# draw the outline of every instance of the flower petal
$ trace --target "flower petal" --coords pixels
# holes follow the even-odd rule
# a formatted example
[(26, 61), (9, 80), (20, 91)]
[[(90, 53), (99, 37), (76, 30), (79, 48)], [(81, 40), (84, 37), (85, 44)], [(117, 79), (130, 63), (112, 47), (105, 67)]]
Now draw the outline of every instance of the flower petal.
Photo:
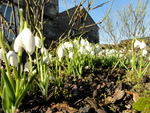
[(39, 48), (41, 48), (42, 44), (41, 45), (41, 41), (39, 37), (35, 36), (34, 39), (35, 37), (35, 46)]
[(7, 56), (8, 62), (11, 66), (13, 66), (17, 67), (18, 66), (18, 62), (17, 55), (14, 51), (9, 51), (6, 56)]
[(22, 49), (22, 41), (21, 36), (22, 38), (22, 33), (20, 33), (16, 38), (14, 42), (14, 51), (17, 52), (21, 51)]
[(22, 40), (22, 42), (23, 46), (27, 53), (31, 55), (31, 53), (32, 55), (35, 49), (35, 40), (34, 36), (31, 31), (30, 29), (26, 28), (24, 29), (23, 30), (21, 34)]

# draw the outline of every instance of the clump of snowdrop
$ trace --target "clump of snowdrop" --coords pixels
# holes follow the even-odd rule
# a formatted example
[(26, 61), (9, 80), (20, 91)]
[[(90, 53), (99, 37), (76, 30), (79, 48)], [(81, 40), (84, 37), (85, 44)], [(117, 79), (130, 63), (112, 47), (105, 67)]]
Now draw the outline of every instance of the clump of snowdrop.
[(69, 51), (72, 47), (73, 49), (73, 44), (70, 42), (65, 42), (62, 46), (62, 47), (68, 49)]
[(95, 47), (97, 46), (91, 43), (89, 43), (89, 41), (85, 39), (81, 38), (82, 39), (76, 39), (62, 43), (59, 45), (56, 52), (58, 57), (59, 61), (67, 63), (67, 74), (73, 74), (73, 73), (77, 75), (81, 75), (84, 68), (84, 67), (88, 65), (88, 67), (93, 67), (93, 65), (92, 61), (95, 57), (95, 56), (100, 50), (99, 46)]
[[(143, 41), (141, 42), (137, 40), (134, 42), (134, 48), (140, 48), (141, 52), (142, 52), (142, 56), (146, 56), (147, 52), (148, 53), (146, 49), (146, 43)], [(140, 52), (140, 54), (141, 54), (141, 53)]]
[[(1, 67), (1, 74), (4, 76), (1, 79), (3, 83), (4, 84), (0, 84), (2, 88), (3, 87), (6, 87), (1, 91), (5, 93), (4, 94), (0, 96), (3, 104), (3, 108), (7, 108), (6, 109), (2, 109), (6, 112), (13, 113), (19, 106), (26, 92), (34, 79), (34, 74), (28, 73), (27, 72), (28, 76), (24, 75), (26, 74), (22, 72), (22, 60), (21, 62), (22, 57), (22, 53), (23, 49), (29, 54), (27, 55), (32, 55), (35, 49), (35, 39), (33, 34), (29, 28), (24, 28), (19, 34), (16, 38), (14, 42), (14, 48), (12, 49), (11, 47), (7, 49), (6, 50), (6, 46), (4, 46), (2, 33), (0, 30), (0, 48), (1, 46), (0, 55), (0, 59), (2, 59), (4, 63), (2, 64), (5, 65)], [(25, 22), (22, 22), (22, 26), (24, 23)], [(22, 82), (20, 81), (25, 80)], [(5, 85), (8, 84), (10, 85)], [(30, 61), (32, 61), (31, 59)], [(7, 97), (7, 101), (6, 99)]]
[[(132, 63), (131, 67), (132, 65), (132, 71), (134, 71), (134, 69), (137, 73), (138, 77), (143, 77), (141, 76), (145, 75), (146, 71), (144, 70), (147, 70), (149, 65), (150, 65), (150, 63), (149, 63), (145, 65), (144, 61), (144, 57), (148, 54), (148, 51), (146, 49), (146, 43), (144, 41), (140, 41), (136, 39), (135, 41), (133, 40), (134, 41), (133, 46), (134, 48), (133, 48), (132, 55), (132, 60), (131, 65)], [(135, 53), (135, 50), (134, 49), (136, 48), (138, 48), (138, 49)], [(136, 66), (136, 62), (137, 63), (139, 64), (137, 68)], [(142, 68), (145, 67), (145, 69)]]

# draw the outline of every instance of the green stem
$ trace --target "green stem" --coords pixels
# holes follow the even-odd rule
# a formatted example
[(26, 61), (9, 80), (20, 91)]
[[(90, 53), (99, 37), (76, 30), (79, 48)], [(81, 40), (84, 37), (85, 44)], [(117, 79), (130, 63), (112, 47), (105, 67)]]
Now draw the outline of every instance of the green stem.
[(23, 10), (21, 9), (19, 9), (19, 11), (20, 17), (19, 15), (20, 19), (20, 27), (19, 32), (21, 32), (22, 31), (24, 27), (23, 16)]
[(29, 56), (30, 68), (30, 73), (32, 73), (32, 58), (30, 54)]
[(140, 62), (139, 73), (139, 77), (143, 76), (142, 75), (142, 67), (143, 65), (142, 64), (143, 60), (142, 56), (142, 52), (141, 50), (140, 58)]
[[(6, 67), (7, 71), (7, 75), (10, 82), (13, 87), (14, 85), (13, 80), (13, 78), (12, 78), (10, 69), (6, 55), (5, 48), (3, 42), (3, 34), (1, 30), (0, 33), (0, 45), (2, 49), (4, 60)], [(14, 91), (14, 86), (13, 88)]]
[(131, 68), (132, 68), (131, 70), (133, 73), (134, 69), (135, 63), (134, 65), (135, 61), (134, 50), (134, 46), (133, 48), (135, 39), (132, 40), (132, 46), (131, 44), (132, 48), (131, 46), (132, 52), (132, 57)]
[(15, 74), (16, 80), (16, 90), (15, 91), (16, 101), (19, 96), (19, 93), (20, 89), (19, 91), (20, 87), (20, 78), (18, 74), (20, 73), (17, 73), (16, 67), (13, 66), (14, 76)]

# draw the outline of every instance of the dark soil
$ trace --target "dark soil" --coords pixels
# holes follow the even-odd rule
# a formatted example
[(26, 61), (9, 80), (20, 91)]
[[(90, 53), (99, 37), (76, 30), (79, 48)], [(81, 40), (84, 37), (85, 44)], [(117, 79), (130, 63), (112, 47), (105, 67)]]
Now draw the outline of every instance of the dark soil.
[[(54, 86), (52, 82), (50, 86), (49, 97), (46, 99), (44, 99), (37, 94), (28, 93), (21, 104), (20, 108), (18, 109), (18, 113), (135, 113), (135, 112), (132, 107), (132, 103), (135, 101), (133, 97), (135, 90), (133, 90), (134, 84), (134, 83), (124, 80), (128, 78), (126, 78), (126, 70), (117, 68), (116, 69), (101, 67), (99, 67), (94, 70), (94, 72), (90, 72), (90, 70), (85, 70), (83, 76), (83, 78), (76, 78), (72, 75), (69, 75), (66, 79), (63, 85), (64, 86), (59, 88)], [(146, 79), (146, 83), (150, 82), (148, 81), (150, 80)], [(145, 82), (144, 80), (143, 83)]]

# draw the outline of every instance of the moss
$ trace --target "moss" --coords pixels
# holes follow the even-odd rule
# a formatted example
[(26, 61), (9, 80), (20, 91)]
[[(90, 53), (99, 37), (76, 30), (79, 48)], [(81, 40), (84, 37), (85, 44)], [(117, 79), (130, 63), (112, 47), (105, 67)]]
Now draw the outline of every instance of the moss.
[[(142, 113), (148, 113), (147, 111), (150, 111), (150, 98), (147, 97), (142, 97), (137, 100), (136, 102), (133, 103), (133, 105), (132, 105), (134, 109), (138, 111), (144, 111)], [(145, 112), (146, 111), (146, 112)]]
[(150, 113), (150, 107), (145, 107), (143, 111), (140, 113)]

